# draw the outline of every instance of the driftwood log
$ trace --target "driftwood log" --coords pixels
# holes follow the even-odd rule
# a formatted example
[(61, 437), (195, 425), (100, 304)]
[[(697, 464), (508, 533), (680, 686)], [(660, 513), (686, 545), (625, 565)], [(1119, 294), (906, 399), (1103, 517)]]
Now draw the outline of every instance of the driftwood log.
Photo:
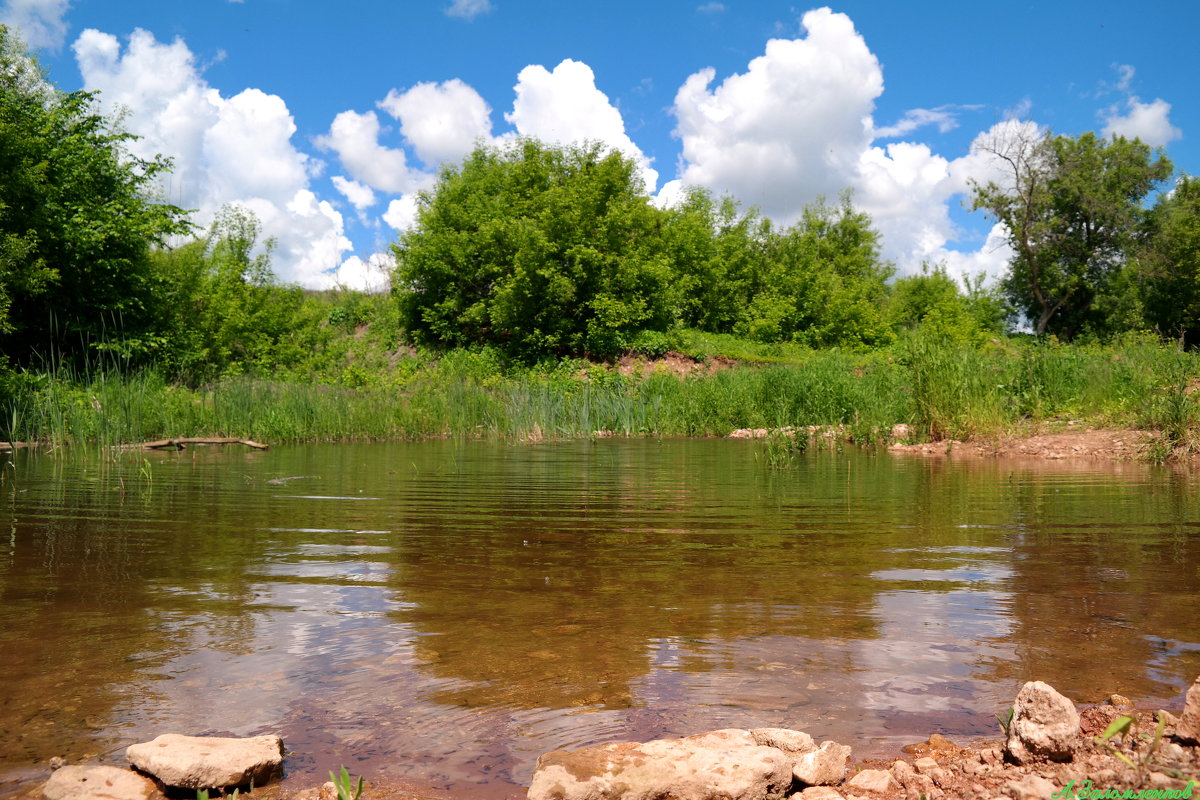
[(211, 445), (240, 444), (258, 450), (268, 450), (269, 446), (246, 439), (226, 437), (181, 437), (148, 442), (134, 445), (125, 445), (122, 449), (141, 449), (145, 450), (168, 449), (186, 449), (188, 445)]
[(29, 443), (17, 441), (19, 442), (0, 442), (0, 452), (16, 450), (29, 447)]

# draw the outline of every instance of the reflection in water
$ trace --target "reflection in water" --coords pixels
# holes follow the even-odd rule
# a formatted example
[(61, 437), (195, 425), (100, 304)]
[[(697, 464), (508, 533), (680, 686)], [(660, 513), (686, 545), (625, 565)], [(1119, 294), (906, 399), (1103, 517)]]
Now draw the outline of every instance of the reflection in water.
[(1115, 691), (1150, 702), (1180, 702), (1181, 688), (1200, 671), (1200, 510), (1190, 475), (1137, 466), (911, 460), (870, 453), (814, 454), (789, 471), (765, 470), (750, 442), (604, 440), (529, 446), (448, 442), (293, 447), (262, 453), (196, 451), (117, 462), (19, 454), (0, 487), (0, 648), (0, 796), (38, 778), (51, 755), (118, 761), (125, 745), (165, 732), (281, 735), (290, 749), (288, 781), (310, 784), (337, 764), (471, 797), (517, 796), (538, 754), (550, 749), (727, 727), (784, 726), (859, 744), (856, 754), (887, 753), (934, 730), (970, 737), (988, 735), (1021, 681), (1042, 678), (1074, 698), (1093, 701)]

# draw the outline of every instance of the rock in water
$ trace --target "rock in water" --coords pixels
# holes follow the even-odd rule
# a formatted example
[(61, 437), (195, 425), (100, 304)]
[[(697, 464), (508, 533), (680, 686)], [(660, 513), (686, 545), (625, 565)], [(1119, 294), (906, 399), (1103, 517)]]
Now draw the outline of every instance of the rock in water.
[(1176, 725), (1176, 735), (1185, 741), (1195, 744), (1200, 744), (1200, 677), (1197, 677), (1186, 694), (1185, 708)]
[(156, 786), (151, 780), (128, 769), (106, 766), (77, 766), (62, 766), (54, 772), (44, 786), (42, 792), (44, 800), (148, 800), (160, 796)]
[(176, 734), (164, 734), (149, 742), (129, 746), (126, 751), (127, 758), (134, 767), (155, 777), (168, 786), (192, 789), (241, 786), (253, 781), (256, 786), (263, 785), (281, 773), (283, 745), (279, 736), (263, 736), (244, 738), (193, 737)]
[(572, 751), (555, 751), (539, 757), (527, 800), (654, 800), (669, 797), (673, 800), (782, 800), (791, 785), (794, 761), (804, 748), (811, 747), (811, 737), (781, 729), (726, 729), (680, 739), (612, 744)]
[(1080, 717), (1073, 703), (1046, 683), (1039, 681), (1025, 683), (1015, 701), (1006, 747), (1009, 754), (1018, 764), (1026, 764), (1041, 757), (1057, 761), (1069, 761), (1078, 736)]

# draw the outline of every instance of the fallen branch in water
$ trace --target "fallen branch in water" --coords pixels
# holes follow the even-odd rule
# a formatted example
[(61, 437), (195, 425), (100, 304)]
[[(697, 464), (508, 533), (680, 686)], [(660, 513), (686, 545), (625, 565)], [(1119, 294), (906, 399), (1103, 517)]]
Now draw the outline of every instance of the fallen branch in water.
[(27, 442), (0, 442), (0, 452), (5, 451), (12, 451), (18, 449), (27, 448), (30, 446)]
[(187, 445), (209, 445), (240, 444), (258, 450), (268, 450), (269, 446), (246, 439), (223, 437), (182, 437), (121, 446), (123, 450), (136, 449), (150, 450), (159, 449), (187, 449)]

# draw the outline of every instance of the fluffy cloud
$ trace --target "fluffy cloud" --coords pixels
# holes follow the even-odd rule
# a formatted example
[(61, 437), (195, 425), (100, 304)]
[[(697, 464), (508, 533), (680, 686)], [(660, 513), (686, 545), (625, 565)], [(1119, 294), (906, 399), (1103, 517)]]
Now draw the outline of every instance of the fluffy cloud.
[(381, 127), (375, 112), (360, 113), (349, 110), (339, 113), (334, 119), (329, 134), (316, 139), (317, 146), (335, 151), (342, 163), (355, 179), (375, 189), (391, 193), (411, 191), (421, 185), (425, 178), (420, 172), (409, 168), (404, 150), (385, 147), (379, 143)]
[(847, 16), (824, 9), (807, 12), (802, 19), (808, 37), (794, 40), (773, 39), (767, 43), (765, 54), (751, 61), (746, 72), (730, 76), (713, 89), (716, 72), (709, 67), (689, 77), (676, 95), (674, 109), (682, 148), (683, 182), (728, 192), (781, 221), (795, 220), (805, 204), (822, 195), (834, 197), (853, 182), (859, 159), (871, 141), (871, 113), (883, 87), (882, 69)]
[(481, 96), (470, 86), (457, 78), (443, 83), (419, 83), (403, 93), (391, 90), (379, 106), (400, 122), (402, 135), (412, 146), (418, 157), (430, 168), (444, 161), (460, 159), (471, 151), (478, 140), (491, 141), (491, 109)]
[(65, 16), (70, 4), (70, 0), (8, 0), (6, 7), (0, 10), (0, 23), (19, 30), (22, 38), (32, 48), (46, 48), (57, 51), (64, 44), (67, 28)]
[(337, 285), (346, 288), (358, 289), (370, 292), (384, 292), (390, 287), (391, 273), (395, 265), (393, 257), (387, 253), (375, 253), (365, 260), (355, 256), (346, 259), (332, 278)]
[(961, 253), (948, 247), (966, 235), (951, 220), (950, 203), (969, 188), (970, 178), (986, 182), (995, 175), (995, 165), (978, 153), (951, 160), (933, 152), (927, 145), (901, 141), (879, 147), (875, 139), (900, 137), (929, 124), (944, 132), (958, 125), (951, 107), (911, 110), (893, 126), (875, 127), (874, 106), (884, 87), (881, 67), (848, 17), (825, 8), (807, 12), (802, 19), (804, 38), (769, 40), (763, 55), (751, 60), (745, 72), (731, 76), (714, 86), (716, 72), (710, 68), (691, 75), (677, 93), (674, 108), (682, 151), (681, 182), (667, 182), (657, 201), (668, 206), (679, 196), (684, 183), (735, 196), (784, 224), (796, 220), (806, 205), (823, 196), (834, 201), (844, 189), (852, 189), (854, 205), (870, 214), (882, 237), (884, 257), (896, 262), (902, 274), (915, 272), (924, 261), (945, 263), (952, 274), (1000, 273), (1007, 260), (1002, 231), (994, 230), (979, 253)]
[(1098, 115), (1105, 125), (1102, 132), (1107, 137), (1119, 136), (1139, 139), (1152, 146), (1162, 146), (1182, 136), (1182, 131), (1170, 124), (1169, 115), (1172, 106), (1160, 98), (1144, 104), (1132, 91), (1136, 70), (1132, 65), (1114, 64), (1113, 68), (1119, 75), (1115, 84), (1101, 83), (1099, 95), (1114, 92), (1125, 96), (1123, 102), (1111, 105)]
[(376, 196), (370, 187), (339, 175), (332, 177), (331, 181), (338, 192), (342, 194), (356, 209), (361, 210), (371, 207), (376, 203)]
[(1144, 142), (1153, 146), (1162, 146), (1182, 136), (1180, 129), (1172, 125), (1169, 120), (1170, 104), (1158, 98), (1149, 103), (1143, 103), (1134, 95), (1126, 101), (1124, 114), (1116, 107), (1110, 108), (1104, 119), (1105, 125), (1102, 133), (1106, 136), (1122, 136), (1128, 138), (1139, 138)]
[(490, 0), (453, 0), (452, 4), (446, 9), (445, 13), (449, 16), (470, 20), (481, 14), (486, 13), (492, 10)]
[(555, 143), (599, 141), (625, 153), (639, 165), (648, 192), (654, 193), (659, 174), (650, 167), (650, 161), (628, 136), (620, 112), (596, 86), (594, 73), (588, 65), (567, 58), (551, 71), (540, 65), (529, 65), (519, 73), (513, 110), (504, 116), (519, 134)]
[(264, 236), (276, 238), (277, 248), (273, 264), (282, 279), (310, 286), (331, 285), (331, 275), (351, 246), (344, 234), (343, 217), (327, 202), (317, 199), (308, 184), (319, 165), (291, 143), (297, 127), (283, 99), (251, 88), (227, 98), (207, 84), (198, 72), (193, 55), (181, 39), (166, 45), (144, 30), (134, 31), (124, 52), (116, 37), (94, 30), (85, 30), (72, 46), (87, 90), (99, 90), (106, 113), (125, 112), (124, 126), (143, 138), (130, 144), (136, 155), (148, 158), (160, 152), (173, 156), (175, 171), (164, 178), (163, 191), (170, 202), (198, 210), (194, 221), (206, 226), (223, 204), (237, 203), (253, 211), (262, 223)]
[(393, 228), (400, 232), (407, 231), (416, 225), (418, 206), (416, 195), (409, 194), (390, 202), (387, 210), (383, 216), (383, 220)]

